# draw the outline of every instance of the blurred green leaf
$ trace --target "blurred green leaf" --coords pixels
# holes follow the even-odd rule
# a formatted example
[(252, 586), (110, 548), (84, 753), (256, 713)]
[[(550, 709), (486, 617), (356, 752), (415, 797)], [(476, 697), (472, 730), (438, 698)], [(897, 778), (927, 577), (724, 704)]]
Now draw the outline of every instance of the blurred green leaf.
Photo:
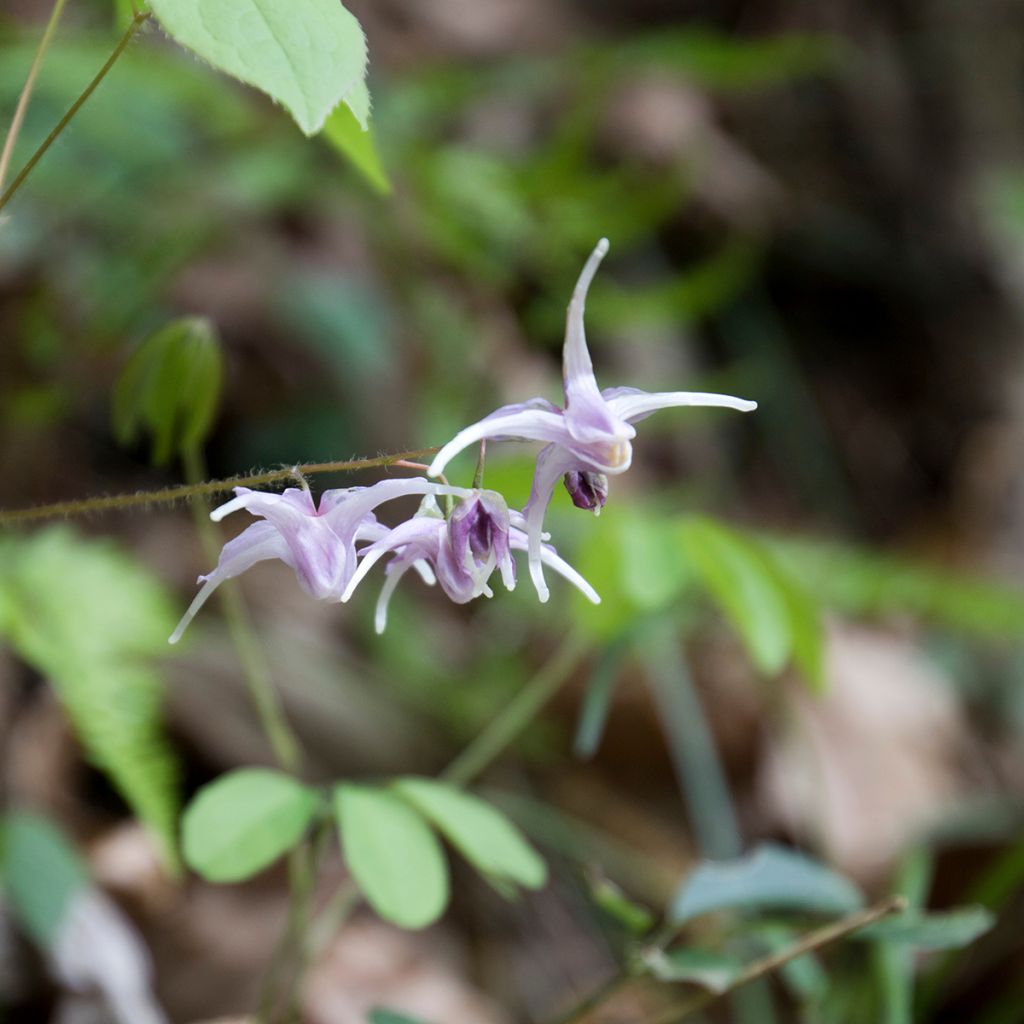
[(368, 1024), (425, 1024), (425, 1022), (413, 1017), (390, 1010), (382, 1008), (376, 1008), (371, 1010), (367, 1018)]
[(152, 435), (152, 461), (157, 464), (165, 464), (173, 453), (180, 455), (198, 448), (206, 438), (218, 409), (223, 373), (223, 359), (218, 338), (209, 320), (189, 317), (174, 321), (147, 338), (130, 357), (115, 385), (112, 406), (112, 426), (118, 442), (123, 445), (132, 444), (143, 429)]
[(751, 539), (708, 519), (684, 520), (679, 527), (681, 541), (688, 556), (711, 594), (743, 640), (754, 664), (765, 674), (776, 674), (784, 667), (793, 649), (788, 602), (771, 571), (766, 567), (764, 553)]
[(319, 133), (331, 111), (341, 102), (351, 103), (353, 114), (365, 120), (368, 108), (362, 87), (367, 58), (365, 38), (357, 19), (336, 0), (292, 0), (287, 4), (276, 0), (151, 0), (151, 6), (170, 36), (216, 68), (263, 91), (286, 108), (306, 135)]
[(822, 605), (848, 614), (867, 615), (911, 614), (980, 637), (1017, 637), (1024, 633), (1024, 589), (904, 559), (830, 542), (772, 537), (764, 540), (778, 559)]
[(600, 653), (587, 685), (580, 712), (573, 752), (580, 758), (591, 758), (599, 746), (610, 710), (614, 689), (628, 646), (627, 638), (621, 638), (606, 646)]
[(838, 67), (843, 53), (835, 36), (790, 33), (766, 37), (748, 38), (702, 28), (682, 28), (638, 37), (618, 47), (614, 56), (621, 64), (643, 68), (647, 73), (653, 67), (682, 74), (691, 82), (714, 89), (745, 90), (764, 87), (833, 70)]
[(676, 526), (665, 516), (633, 506), (606, 506), (601, 516), (588, 520), (575, 564), (602, 597), (601, 605), (593, 605), (580, 597), (576, 599), (576, 613), (581, 624), (602, 641), (616, 640), (629, 625), (645, 614), (663, 610), (681, 598), (694, 581), (694, 571), (679, 541)]
[(506, 816), (484, 801), (448, 784), (428, 779), (408, 777), (393, 782), (393, 789), (436, 826), (467, 860), (483, 874), (495, 882), (511, 882), (530, 889), (542, 888), (548, 877), (545, 863)]
[(861, 894), (852, 882), (805, 855), (773, 844), (762, 844), (746, 856), (738, 860), (701, 863), (688, 875), (674, 898), (670, 911), (671, 920), (681, 923), (711, 911), (740, 908), (758, 908), (838, 914), (847, 913), (863, 905)]
[(27, 934), (43, 949), (51, 949), (58, 936), (72, 898), (88, 885), (88, 874), (75, 849), (55, 825), (42, 816), (27, 812), (12, 811), (0, 821), (0, 880), (9, 905)]
[(342, 105), (335, 109), (324, 124), (323, 133), (328, 142), (350, 162), (377, 193), (383, 195), (391, 194), (392, 186), (377, 151), (372, 130), (369, 126), (363, 127), (349, 106)]
[(187, 864), (207, 880), (217, 882), (234, 882), (243, 880), (262, 870), (297, 843), (309, 826), (319, 804), (317, 794), (294, 779), (279, 772), (260, 768), (248, 768), (230, 772), (200, 789), (185, 810), (182, 820), (183, 853)]
[(601, 873), (588, 872), (587, 882), (591, 897), (596, 905), (610, 917), (619, 922), (622, 926), (635, 935), (642, 935), (650, 930), (655, 922), (654, 914), (647, 908), (629, 898), (621, 888)]
[(163, 590), (152, 576), (109, 542), (83, 540), (66, 527), (51, 527), (26, 538), (0, 537), (0, 631), (17, 653), (51, 681), (91, 759), (105, 771), (141, 820), (154, 831), (169, 862), (175, 862), (178, 767), (161, 727), (162, 682), (151, 663), (157, 655), (164, 656), (176, 617)]
[(961, 907), (946, 912), (926, 913), (916, 910), (880, 921), (856, 933), (856, 938), (866, 941), (880, 940), (907, 945), (922, 950), (936, 950), (961, 948), (969, 944), (992, 928), (995, 922), (995, 915), (983, 906)]
[(664, 982), (694, 984), (715, 993), (721, 993), (728, 989), (741, 973), (745, 964), (740, 960), (727, 955), (695, 948), (685, 948), (667, 952), (653, 949), (642, 956), (642, 962), (651, 975)]
[(353, 876), (370, 904), (380, 916), (404, 928), (417, 929), (432, 924), (443, 912), (449, 900), (448, 870), (440, 843), (426, 822), (409, 804), (394, 793), (373, 787), (342, 784), (334, 789), (334, 802), (344, 857)]

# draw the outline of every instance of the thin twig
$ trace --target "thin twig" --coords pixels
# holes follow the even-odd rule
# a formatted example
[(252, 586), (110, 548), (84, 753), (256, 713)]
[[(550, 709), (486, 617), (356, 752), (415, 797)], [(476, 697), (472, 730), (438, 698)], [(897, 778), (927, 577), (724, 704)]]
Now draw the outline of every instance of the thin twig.
[(106, 76), (142, 26), (151, 16), (149, 12), (141, 12), (134, 17), (108, 59), (14, 179), (9, 187), (0, 197), (0, 211), (4, 208), (21, 186), (38, 163), (61, 134)]
[(908, 904), (904, 896), (892, 896), (864, 910), (844, 917), (809, 933), (785, 948), (751, 962), (727, 988), (720, 992), (702, 992), (668, 1010), (647, 1024), (676, 1024), (733, 991), (773, 972), (803, 955), (820, 950), (890, 915), (903, 912)]
[(31, 95), (45, 56), (57, 28), (66, 0), (56, 0), (52, 11), (35, 54), (16, 106), (0, 157), (0, 192), (3, 189), (15, 145), (25, 118)]
[(188, 484), (148, 491), (61, 502), (29, 508), (0, 511), (0, 526), (32, 521), (140, 507), (155, 504), (172, 504), (182, 500), (227, 492), (237, 486), (258, 486), (295, 478), (296, 473), (306, 476), (321, 473), (346, 472), (391, 466), (407, 458), (432, 454), (437, 448), (429, 448), (377, 457), (342, 461), (304, 464), (252, 474), (194, 484)]

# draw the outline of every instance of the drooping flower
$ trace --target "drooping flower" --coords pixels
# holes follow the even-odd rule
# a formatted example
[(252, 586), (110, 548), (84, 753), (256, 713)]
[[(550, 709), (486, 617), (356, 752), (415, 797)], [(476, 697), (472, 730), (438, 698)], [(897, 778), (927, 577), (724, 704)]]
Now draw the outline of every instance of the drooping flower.
[[(375, 564), (387, 554), (393, 556), (386, 567), (386, 577), (376, 605), (375, 626), (377, 633), (384, 632), (390, 598), (404, 574), (416, 564), (429, 566), (436, 581), (453, 603), (464, 604), (480, 596), (493, 597), (488, 579), (498, 569), (507, 590), (514, 589), (516, 578), (511, 551), (528, 549), (524, 518), (520, 512), (509, 510), (500, 495), (492, 491), (475, 491), (462, 501), (447, 519), (440, 512), (432, 495), (425, 498), (417, 514), (359, 552), (360, 563), (340, 599), (346, 602)], [(547, 544), (541, 544), (541, 560), (573, 584), (592, 602), (599, 603), (600, 598), (589, 584)], [(429, 575), (421, 573), (429, 583)]]
[(314, 598), (337, 602), (357, 569), (357, 542), (375, 542), (388, 535), (388, 529), (377, 522), (374, 510), (383, 503), (406, 495), (441, 495), (467, 496), (473, 492), (420, 478), (384, 480), (372, 486), (324, 491), (317, 506), (307, 488), (290, 488), (281, 493), (257, 492), (244, 487), (235, 488), (236, 497), (210, 513), (215, 522), (242, 508), (260, 518), (222, 548), (216, 569), (198, 579), (203, 585), (168, 641), (175, 644), (198, 611), (222, 582), (239, 575), (261, 560), (280, 559), (294, 570), (300, 585)]
[[(597, 477), (623, 473), (631, 466), (634, 423), (660, 409), (678, 406), (716, 406), (751, 412), (757, 403), (727, 395), (693, 392), (649, 393), (632, 387), (598, 388), (585, 338), (583, 315), (587, 291), (599, 264), (608, 249), (607, 239), (601, 239), (585, 264), (569, 304), (563, 355), (564, 409), (540, 398), (502, 407), (484, 419), (462, 430), (438, 452), (428, 471), (431, 476), (438, 476), (457, 453), (482, 440), (533, 440), (547, 443), (538, 456), (530, 497), (525, 510), (530, 572), (541, 601), (547, 601), (548, 591), (543, 577), (542, 534), (544, 516), (558, 480), (564, 478), (576, 505), (597, 510), (603, 502)], [(580, 486), (581, 479), (569, 474), (586, 474), (594, 490), (591, 496)]]

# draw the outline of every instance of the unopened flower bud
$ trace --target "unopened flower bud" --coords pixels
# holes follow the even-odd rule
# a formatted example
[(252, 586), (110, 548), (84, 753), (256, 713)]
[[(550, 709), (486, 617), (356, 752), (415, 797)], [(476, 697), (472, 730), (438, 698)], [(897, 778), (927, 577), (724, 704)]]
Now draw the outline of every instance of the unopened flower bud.
[(608, 493), (608, 480), (606, 474), (588, 471), (570, 471), (564, 475), (564, 484), (575, 506), (582, 509), (593, 511), (598, 515), (606, 501)]

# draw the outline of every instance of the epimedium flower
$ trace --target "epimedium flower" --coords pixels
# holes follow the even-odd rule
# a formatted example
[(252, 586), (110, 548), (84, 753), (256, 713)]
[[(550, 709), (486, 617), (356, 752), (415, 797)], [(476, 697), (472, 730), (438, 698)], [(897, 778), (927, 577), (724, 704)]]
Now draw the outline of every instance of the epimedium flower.
[[(454, 603), (463, 604), (481, 596), (494, 596), (488, 580), (498, 570), (507, 590), (515, 589), (516, 578), (512, 551), (526, 551), (529, 546), (523, 514), (509, 509), (501, 496), (494, 491), (478, 490), (463, 499), (447, 518), (442, 515), (432, 494), (425, 497), (416, 515), (393, 529), (361, 551), (359, 566), (342, 594), (341, 601), (349, 600), (357, 587), (378, 561), (388, 555), (392, 556), (385, 569), (385, 581), (378, 598), (375, 615), (375, 630), (382, 634), (386, 626), (388, 605), (397, 585), (408, 570), (415, 566), (430, 566), (430, 573), (420, 572), (429, 584), (431, 576)], [(541, 544), (541, 561), (573, 584), (593, 603), (600, 603), (600, 598), (587, 581), (547, 544)]]
[[(211, 512), (211, 519), (217, 522), (235, 511), (246, 510), (259, 519), (223, 547), (216, 568), (198, 579), (203, 585), (169, 639), (172, 644), (177, 642), (192, 619), (220, 584), (243, 573), (258, 562), (278, 558), (294, 570), (300, 586), (316, 599), (338, 602), (357, 569), (357, 542), (377, 542), (389, 534), (388, 528), (377, 522), (374, 510), (383, 503), (407, 495), (449, 495), (465, 497), (473, 492), (420, 478), (383, 480), (369, 487), (358, 487), (324, 491), (317, 506), (307, 488), (290, 488), (281, 493), (260, 492), (243, 487), (234, 488), (236, 497)], [(429, 566), (417, 566), (430, 579)]]
[(584, 307), (588, 288), (608, 247), (608, 239), (601, 239), (585, 264), (568, 307), (563, 356), (564, 408), (540, 398), (505, 406), (465, 429), (440, 449), (427, 471), (431, 477), (440, 475), (450, 460), (465, 448), (484, 440), (527, 440), (546, 442), (537, 459), (530, 497), (524, 510), (530, 573), (541, 602), (549, 597), (543, 574), (543, 519), (558, 481), (563, 478), (575, 505), (599, 512), (607, 493), (607, 477), (625, 472), (631, 464), (634, 424), (658, 410), (678, 406), (718, 406), (749, 412), (756, 408), (756, 402), (721, 394), (694, 392), (649, 393), (632, 387), (598, 388), (584, 332)]

